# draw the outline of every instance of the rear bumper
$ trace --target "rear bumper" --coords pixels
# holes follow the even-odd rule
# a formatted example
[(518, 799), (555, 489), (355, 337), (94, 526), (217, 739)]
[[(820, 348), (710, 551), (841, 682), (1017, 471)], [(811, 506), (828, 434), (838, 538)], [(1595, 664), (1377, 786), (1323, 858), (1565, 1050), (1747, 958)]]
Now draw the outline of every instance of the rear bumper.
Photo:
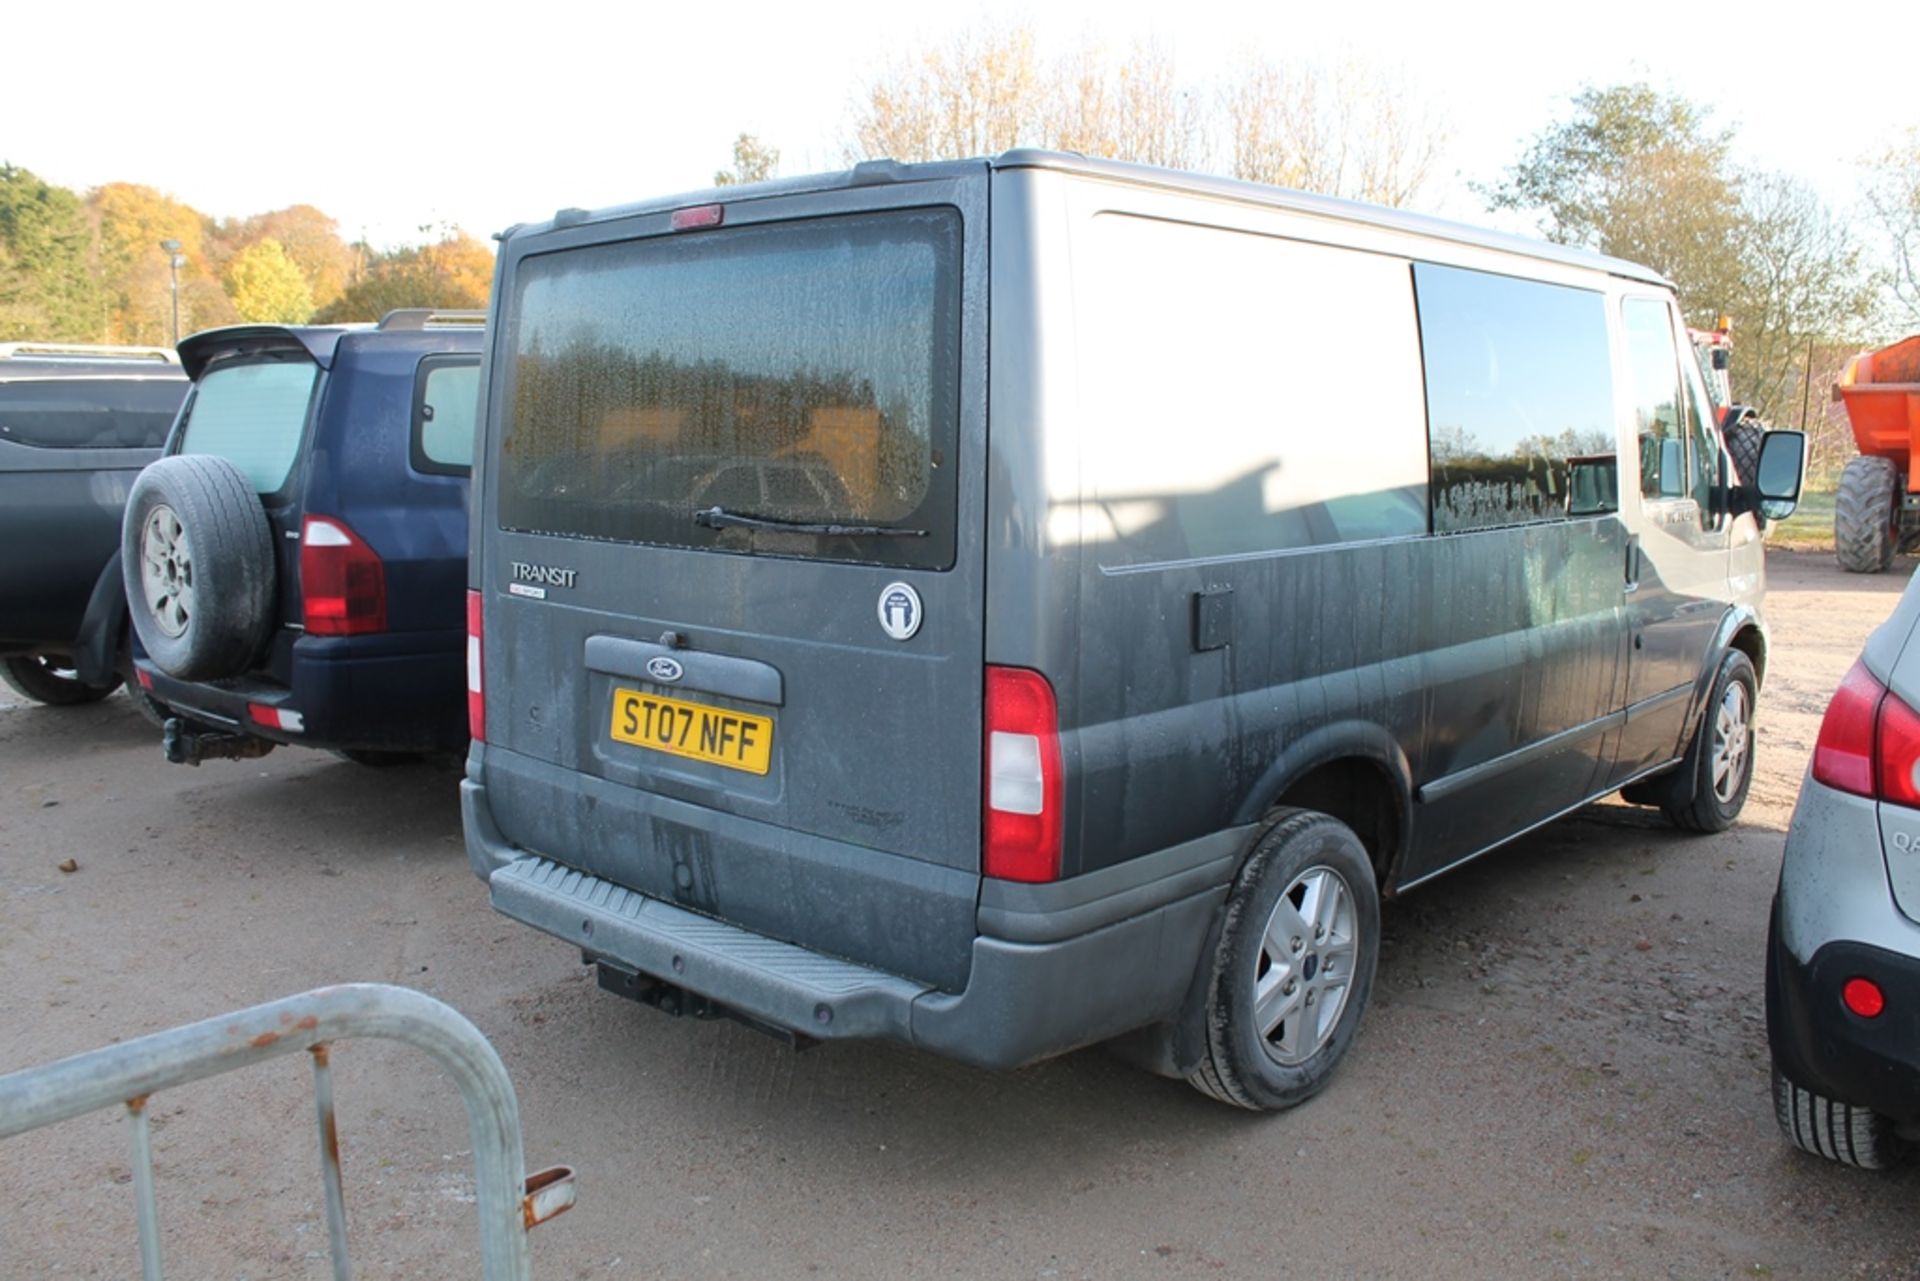
[(1136, 885), (1104, 899), (1124, 902), (1128, 915), (1061, 937), (1031, 942), (1047, 921), (1086, 922), (1106, 916), (1070, 883), (1054, 888), (1066, 910), (1038, 913), (1012, 895), (1004, 907), (982, 909), (982, 918), (1026, 940), (981, 933), (975, 939), (965, 988), (954, 993), (742, 929), (521, 850), (507, 842), (492, 822), (483, 782), (462, 781), (462, 811), (469, 859), (499, 912), (605, 958), (776, 1026), (821, 1039), (879, 1038), (907, 1043), (979, 1066), (1009, 1069), (1094, 1043), (1170, 1017), (1183, 1003), (1227, 892), (1238, 837), (1228, 832), (1178, 859), (1183, 869), (1154, 879), (1158, 892)]
[[(1809, 776), (1804, 780), (1786, 843), (1768, 934), (1766, 997), (1769, 1040), (1776, 1065), (1794, 1083), (1836, 1101), (1869, 1109), (1907, 1125), (1920, 1122), (1920, 926), (1902, 913), (1893, 898), (1882, 841), (1880, 803), (1826, 786)], [(1870, 978), (1886, 994), (1886, 1011), (1872, 1020), (1847, 1010), (1840, 993), (1848, 978)]]
[[(1808, 962), (1802, 962), (1781, 942), (1776, 906), (1767, 966), (1767, 1012), (1769, 1041), (1776, 1065), (1795, 1084), (1837, 1101), (1872, 1110), (1904, 1126), (1920, 1122), (1920, 958), (1864, 944), (1837, 940), (1820, 948)], [(1886, 995), (1886, 1011), (1872, 1020), (1855, 1015), (1842, 1002), (1841, 987), (1855, 976), (1871, 979)]]
[[(466, 742), (464, 634), (414, 636), (405, 633), (374, 638), (301, 638), (293, 644), (288, 686), (253, 675), (212, 682), (181, 681), (166, 674), (144, 656), (136, 656), (135, 666), (153, 697), (191, 720), (283, 744), (377, 751), (458, 751)], [(249, 714), (250, 703), (299, 714), (299, 731), (262, 725)]]

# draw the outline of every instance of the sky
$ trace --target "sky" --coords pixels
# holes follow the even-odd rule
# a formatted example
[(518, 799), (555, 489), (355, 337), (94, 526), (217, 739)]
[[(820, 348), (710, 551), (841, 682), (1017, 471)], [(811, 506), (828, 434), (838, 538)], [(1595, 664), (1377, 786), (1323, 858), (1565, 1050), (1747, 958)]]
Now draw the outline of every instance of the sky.
[(1336, 3), (1103, 0), (983, 0), (970, 8), (855, 0), (770, 4), (591, 3), (573, 0), (507, 5), (334, 0), (323, 6), (172, 7), (99, 0), (83, 5), (18, 5), (6, 19), (7, 67), (0, 79), (0, 159), (77, 191), (116, 180), (151, 185), (215, 217), (238, 217), (307, 202), (337, 218), (343, 234), (385, 246), (434, 239), (443, 223), (486, 234), (569, 207), (594, 208), (704, 187), (730, 161), (733, 138), (750, 131), (780, 150), (783, 175), (841, 168), (857, 91), (880, 69), (962, 26), (1031, 22), (1047, 54), (1095, 41), (1121, 50), (1147, 39), (1176, 57), (1183, 80), (1223, 78), (1246, 58), (1360, 59), (1389, 71), (1451, 124), (1444, 171), (1421, 204), (1435, 213), (1492, 223), (1466, 182), (1494, 180), (1581, 86), (1642, 78), (1713, 108), (1712, 123), (1735, 126), (1738, 160), (1802, 176), (1843, 212), (1857, 201), (1860, 158), (1920, 121), (1920, 10), (1902, 0), (1869, 0), (1829, 10), (1764, 3), (1446, 4), (1400, 0)]

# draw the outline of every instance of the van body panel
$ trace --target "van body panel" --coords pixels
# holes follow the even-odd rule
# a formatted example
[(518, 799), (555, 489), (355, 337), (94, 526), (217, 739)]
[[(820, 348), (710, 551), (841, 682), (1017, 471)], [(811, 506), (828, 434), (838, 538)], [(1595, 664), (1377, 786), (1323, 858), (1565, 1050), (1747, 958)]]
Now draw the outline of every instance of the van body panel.
[[(1052, 672), (1073, 673), (1060, 713), (1079, 805), (1070, 807), (1068, 873), (1121, 863), (1227, 825), (1288, 745), (1343, 722), (1376, 726), (1409, 764), (1412, 786), (1463, 778), (1419, 807), (1410, 878), (1470, 855), (1603, 785), (1625, 645), (1625, 530), (1617, 514), (1433, 536), (1424, 509), (1428, 464), (1413, 263), (1460, 250), (1176, 193), (1028, 172), (1025, 206), (1058, 222), (1069, 252), (1046, 250), (1047, 230), (1004, 238), (1074, 272), (1027, 267), (1019, 286), (1047, 291), (1007, 307), (1017, 327), (1037, 315), (1050, 327), (996, 355), (995, 427), (1044, 423), (1046, 437), (1008, 470), (1049, 484), (1045, 588), (1019, 593), (1077, 603), (1075, 624), (1026, 641)], [(1395, 454), (1288, 476), (1284, 457), (1249, 476), (1262, 451), (1242, 448), (1247, 434), (1265, 431), (1282, 454), (1301, 436), (1344, 427), (1378, 435)], [(1027, 545), (990, 543), (990, 646), (1002, 646), (1001, 584), (1021, 585)], [(1284, 283), (1338, 278), (1348, 290), (1334, 302), (1318, 290), (1277, 323)], [(1164, 349), (1176, 375), (1163, 391), (1125, 377)], [(1269, 400), (1234, 389), (1255, 377), (1285, 384), (1290, 396)], [(1238, 277), (1216, 269), (1211, 255), (1231, 255), (1250, 264)], [(1243, 532), (1264, 522), (1278, 545), (1262, 551)], [(1413, 521), (1395, 515), (1400, 492), (1420, 491)], [(1099, 239), (1109, 227), (1128, 228), (1106, 261)], [(1079, 457), (1057, 462), (1060, 437), (1078, 438)], [(1008, 629), (1053, 612), (1009, 610)], [(1140, 460), (1122, 472), (1105, 456), (1118, 448)], [(1156, 420), (1166, 421), (1165, 451), (1147, 446)], [(1201, 635), (1207, 608), (1220, 615), (1217, 636)], [(1339, 541), (1353, 529), (1404, 535)], [(1025, 368), (1036, 351), (1054, 384)], [(1008, 403), (1044, 405), (1044, 414), (1007, 412)], [(1254, 271), (1268, 257), (1276, 289)], [(1201, 554), (1160, 562), (1168, 548)], [(1033, 500), (1015, 485), (1010, 507)], [(1223, 432), (1218, 463), (1204, 456)], [(1051, 586), (1077, 569), (1072, 589)]]

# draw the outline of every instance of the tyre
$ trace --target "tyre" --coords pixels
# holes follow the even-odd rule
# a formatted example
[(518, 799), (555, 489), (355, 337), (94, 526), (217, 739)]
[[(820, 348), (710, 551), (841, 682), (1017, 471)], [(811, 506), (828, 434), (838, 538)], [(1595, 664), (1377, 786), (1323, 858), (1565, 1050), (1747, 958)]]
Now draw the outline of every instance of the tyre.
[(1765, 434), (1764, 427), (1753, 414), (1745, 414), (1722, 433), (1739, 483), (1751, 485), (1757, 483), (1758, 461)]
[(1258, 838), (1231, 890), (1205, 996), (1206, 1047), (1200, 1063), (1187, 1079), (1199, 1090), (1221, 1101), (1251, 1110), (1275, 1110), (1298, 1105), (1323, 1089), (1353, 1041), (1369, 995), (1377, 963), (1380, 915), (1377, 884), (1369, 856), (1351, 829), (1328, 815), (1306, 810), (1280, 810)]
[(42, 657), (15, 657), (0, 661), (0, 679), (22, 696), (50, 706), (69, 706), (97, 702), (112, 693), (119, 683), (118, 679), (103, 688), (82, 683), (74, 671), (59, 659)]
[(1846, 463), (1836, 493), (1835, 524), (1836, 559), (1843, 570), (1856, 573), (1883, 573), (1891, 564), (1897, 546), (1897, 472), (1891, 460), (1879, 457), (1859, 456)]
[(1680, 766), (1674, 772), (1661, 808), (1668, 820), (1681, 830), (1699, 833), (1720, 832), (1731, 826), (1741, 811), (1752, 783), (1754, 735), (1753, 722), (1758, 683), (1750, 659), (1740, 650), (1729, 650), (1723, 655), (1696, 733)]
[(132, 487), (123, 524), (122, 563), (131, 620), (148, 655), (161, 669), (181, 680), (206, 680), (234, 675), (246, 670), (264, 647), (273, 625), (275, 567), (272, 536), (264, 510), (248, 478), (230, 460), (206, 455), (180, 455), (160, 459), (143, 470)]
[(1772, 1073), (1772, 1086), (1776, 1119), (1785, 1137), (1803, 1151), (1862, 1169), (1883, 1170), (1899, 1164), (1907, 1154), (1908, 1144), (1898, 1136), (1893, 1121), (1872, 1111), (1842, 1103), (1795, 1085), (1774, 1065)]

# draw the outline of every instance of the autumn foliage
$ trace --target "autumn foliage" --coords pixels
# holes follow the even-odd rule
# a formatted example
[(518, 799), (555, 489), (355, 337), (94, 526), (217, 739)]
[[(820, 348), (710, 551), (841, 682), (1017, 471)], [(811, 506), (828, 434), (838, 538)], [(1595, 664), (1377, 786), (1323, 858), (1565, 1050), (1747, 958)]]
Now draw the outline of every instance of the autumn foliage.
[(492, 256), (486, 245), (453, 228), (433, 243), (383, 250), (342, 239), (336, 221), (311, 205), (299, 205), (238, 219), (217, 220), (151, 187), (111, 182), (82, 195), (48, 183), (23, 168), (0, 164), (0, 339), (163, 344), (171, 342), (175, 279), (163, 240), (179, 243), (178, 298), (180, 334), (232, 323), (373, 320), (400, 307), (484, 308), (492, 275)]

